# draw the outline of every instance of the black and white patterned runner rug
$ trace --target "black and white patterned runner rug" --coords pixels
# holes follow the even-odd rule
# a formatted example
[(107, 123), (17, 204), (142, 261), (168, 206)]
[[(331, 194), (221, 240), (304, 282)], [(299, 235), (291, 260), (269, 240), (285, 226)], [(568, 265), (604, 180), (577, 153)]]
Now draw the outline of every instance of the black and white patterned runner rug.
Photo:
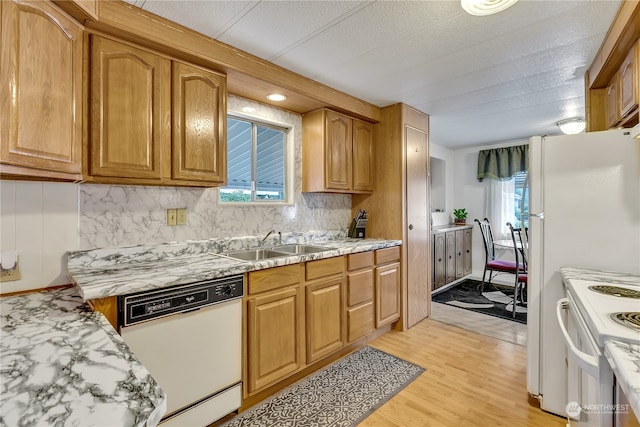
[(347, 427), (356, 425), (419, 376), (426, 369), (371, 347), (366, 346), (303, 379), (263, 402), (223, 424), (226, 427), (254, 426), (321, 427)]

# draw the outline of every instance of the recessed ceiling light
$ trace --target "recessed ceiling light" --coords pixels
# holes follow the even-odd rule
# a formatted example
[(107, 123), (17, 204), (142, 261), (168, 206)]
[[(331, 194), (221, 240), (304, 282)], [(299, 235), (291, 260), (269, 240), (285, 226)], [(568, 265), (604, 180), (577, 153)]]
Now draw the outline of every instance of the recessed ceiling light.
[(517, 0), (461, 0), (461, 6), (469, 14), (477, 16), (484, 16), (494, 14), (502, 11), (508, 8), (517, 2)]
[(272, 93), (272, 94), (267, 95), (267, 99), (268, 99), (272, 101), (283, 101), (287, 99), (287, 98), (285, 95), (276, 93)]

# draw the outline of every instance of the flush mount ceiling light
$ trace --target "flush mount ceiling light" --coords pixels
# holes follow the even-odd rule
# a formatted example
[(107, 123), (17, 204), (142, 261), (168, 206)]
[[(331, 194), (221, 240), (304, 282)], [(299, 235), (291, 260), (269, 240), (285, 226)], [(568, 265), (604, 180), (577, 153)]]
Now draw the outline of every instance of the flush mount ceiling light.
[(461, 0), (461, 7), (468, 13), (475, 16), (484, 16), (494, 14), (502, 11), (508, 8), (517, 2), (517, 0)]
[(285, 95), (276, 93), (272, 93), (272, 94), (267, 95), (267, 99), (268, 99), (272, 101), (283, 101), (287, 99), (287, 98)]
[(581, 118), (571, 118), (569, 119), (562, 120), (556, 123), (563, 133), (569, 135), (577, 134), (585, 130), (585, 120)]

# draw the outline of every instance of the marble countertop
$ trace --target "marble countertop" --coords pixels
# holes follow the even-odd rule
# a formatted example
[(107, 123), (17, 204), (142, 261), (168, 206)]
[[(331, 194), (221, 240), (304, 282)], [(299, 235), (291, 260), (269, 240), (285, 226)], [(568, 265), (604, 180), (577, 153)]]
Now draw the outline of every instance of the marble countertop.
[(618, 382), (628, 400), (631, 407), (636, 417), (640, 418), (640, 345), (631, 344), (614, 341), (608, 341), (605, 345), (605, 355), (615, 374)]
[(0, 298), (0, 379), (1, 387), (0, 410), (0, 425), (103, 426), (155, 426), (166, 411), (166, 395), (101, 313), (93, 312), (84, 304), (73, 287), (44, 292), (37, 292)]
[[(631, 341), (626, 342), (609, 338), (604, 343), (604, 353), (618, 381), (625, 393), (636, 416), (640, 416), (640, 349), (640, 345)], [(592, 298), (594, 294), (586, 293), (591, 291), (585, 290), (589, 285), (596, 284), (619, 285), (631, 287), (640, 287), (640, 275), (607, 271), (565, 267), (560, 270), (565, 284), (579, 294)], [(613, 323), (603, 323), (608, 320), (609, 311), (619, 311), (628, 306), (632, 307), (636, 310), (640, 310), (640, 304), (635, 300), (610, 302), (606, 305), (601, 298), (593, 301), (600, 310), (589, 309), (583, 305), (582, 312), (586, 315), (585, 320), (591, 325), (611, 325), (599, 328), (613, 331), (620, 327)], [(628, 334), (632, 334), (632, 338), (637, 336), (636, 332), (623, 329)], [(575, 302), (580, 305), (580, 299)], [(618, 336), (623, 337), (624, 334)]]
[(239, 243), (230, 239), (223, 242), (210, 240), (206, 241), (184, 242), (152, 246), (142, 246), (69, 252), (68, 265), (69, 274), (84, 301), (94, 299), (133, 293), (208, 280), (263, 269), (401, 245), (401, 240), (369, 239), (356, 239), (340, 237), (315, 241), (284, 241), (283, 244), (303, 243), (326, 247), (326, 251), (254, 261), (243, 261), (223, 256), (223, 251), (243, 249), (248, 246), (246, 242)]

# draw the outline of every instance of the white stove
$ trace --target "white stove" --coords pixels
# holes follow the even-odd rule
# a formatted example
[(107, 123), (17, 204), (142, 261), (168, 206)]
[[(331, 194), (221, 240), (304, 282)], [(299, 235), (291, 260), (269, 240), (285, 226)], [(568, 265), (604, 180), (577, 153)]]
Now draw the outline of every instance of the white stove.
[[(563, 280), (566, 290), (566, 297), (557, 302), (557, 319), (566, 345), (567, 355), (567, 415), (572, 419), (569, 425), (583, 427), (610, 427), (615, 425), (619, 414), (611, 409), (617, 401), (617, 396), (614, 392), (615, 384), (614, 375), (605, 355), (605, 342), (615, 341), (640, 345), (640, 328), (636, 324), (640, 315), (640, 276), (608, 274), (597, 271), (587, 271), (577, 278), (575, 272), (564, 269)], [(631, 321), (617, 321), (616, 316), (622, 312)], [(610, 275), (611, 281), (603, 280), (606, 275)]]
[[(567, 283), (567, 292), (572, 295), (578, 308), (585, 320), (592, 336), (600, 348), (604, 348), (605, 341), (616, 340), (634, 344), (640, 344), (640, 330), (627, 325), (620, 324), (612, 318), (612, 314), (623, 313), (640, 313), (640, 284), (611, 284), (597, 281), (577, 280), (572, 280)], [(611, 291), (613, 294), (602, 293)]]

